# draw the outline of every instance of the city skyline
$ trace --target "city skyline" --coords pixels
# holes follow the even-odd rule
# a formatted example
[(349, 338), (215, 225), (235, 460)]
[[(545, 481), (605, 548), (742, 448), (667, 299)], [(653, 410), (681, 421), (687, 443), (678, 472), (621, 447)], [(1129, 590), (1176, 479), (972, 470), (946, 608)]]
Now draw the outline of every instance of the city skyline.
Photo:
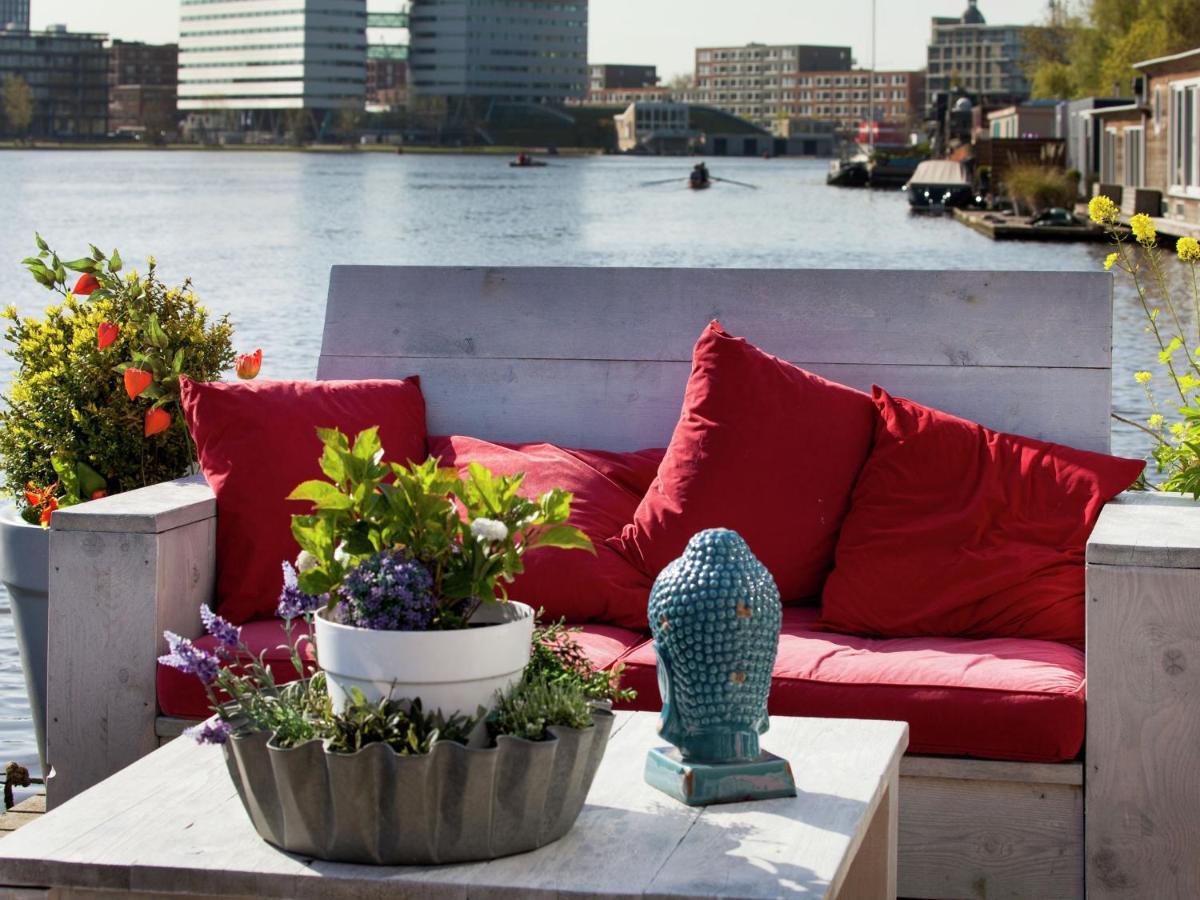
[[(728, 19), (727, 4), (712, 0), (658, 0), (652, 5), (640, 0), (591, 0), (589, 14), (589, 62), (655, 64), (663, 78), (692, 73), (696, 47), (744, 44), (753, 41), (851, 45), (858, 65), (870, 66), (870, 0), (847, 0), (832, 10), (814, 0), (759, 0), (739, 6), (737, 20)], [(179, 9), (178, 0), (117, 0), (101, 5), (91, 0), (32, 0), (31, 26), (37, 30), (52, 24), (66, 24), (71, 30), (104, 32), (115, 38), (163, 43), (178, 41)], [(923, 69), (931, 17), (961, 15), (967, 0), (879, 0), (877, 66), (881, 69)], [(980, 0), (980, 8), (990, 23), (1005, 24), (1033, 24), (1041, 20), (1046, 8), (1044, 0)]]

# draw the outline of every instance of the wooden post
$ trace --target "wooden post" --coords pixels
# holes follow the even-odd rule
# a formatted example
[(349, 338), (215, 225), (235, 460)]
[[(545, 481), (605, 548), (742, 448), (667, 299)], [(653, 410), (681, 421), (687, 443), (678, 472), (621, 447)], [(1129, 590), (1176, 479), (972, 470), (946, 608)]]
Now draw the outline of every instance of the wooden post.
[(1188, 496), (1151, 494), (1126, 496), (1107, 507), (1089, 543), (1087, 575), (1087, 653), (1088, 713), (1085, 775), (1086, 823), (1085, 843), (1088, 898), (1179, 898), (1200, 896), (1200, 770), (1195, 763), (1200, 741), (1200, 506)]
[(157, 748), (156, 658), (165, 651), (164, 628), (191, 637), (200, 633), (199, 605), (212, 597), (215, 574), (215, 499), (203, 481), (185, 480), (161, 484), (60, 510), (53, 517), (50, 546), (50, 598), (48, 640), (48, 806), (55, 806)]

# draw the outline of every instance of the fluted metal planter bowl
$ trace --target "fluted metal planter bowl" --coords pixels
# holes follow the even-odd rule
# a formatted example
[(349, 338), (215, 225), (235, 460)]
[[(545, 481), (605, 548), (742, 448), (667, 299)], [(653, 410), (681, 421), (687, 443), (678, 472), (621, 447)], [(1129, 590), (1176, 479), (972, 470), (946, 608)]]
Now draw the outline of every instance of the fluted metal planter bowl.
[(331, 753), (317, 740), (286, 750), (270, 745), (266, 733), (231, 737), (224, 746), (227, 766), (244, 805), (260, 837), (285, 851), (330, 861), (387, 865), (432, 864), (486, 860), (533, 850), (566, 835), (579, 815), (607, 745), (613, 722), (612, 713), (595, 711), (591, 729), (549, 728), (554, 739), (535, 742), (502, 735), (493, 748), (472, 749), (450, 742), (439, 742), (424, 756), (400, 756), (384, 744), (373, 744), (353, 753)]

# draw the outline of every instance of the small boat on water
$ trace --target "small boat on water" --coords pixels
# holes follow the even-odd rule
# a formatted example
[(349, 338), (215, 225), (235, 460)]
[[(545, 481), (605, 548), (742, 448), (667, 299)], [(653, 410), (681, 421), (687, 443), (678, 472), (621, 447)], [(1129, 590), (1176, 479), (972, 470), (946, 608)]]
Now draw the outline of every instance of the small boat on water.
[(689, 179), (687, 183), (688, 187), (693, 190), (702, 190), (707, 189), (712, 186), (712, 181), (708, 179), (701, 180), (697, 179)]
[(509, 167), (520, 168), (528, 168), (545, 167), (547, 163), (533, 159), (528, 153), (520, 153), (515, 160), (509, 162)]
[(918, 165), (910, 180), (904, 187), (907, 192), (910, 206), (915, 211), (940, 212), (950, 208), (965, 208), (975, 200), (975, 192), (960, 162), (948, 160), (926, 160)]
[(869, 180), (869, 172), (866, 158), (857, 158), (838, 159), (831, 163), (830, 168), (826, 176), (826, 184), (842, 187), (863, 187), (867, 185)]

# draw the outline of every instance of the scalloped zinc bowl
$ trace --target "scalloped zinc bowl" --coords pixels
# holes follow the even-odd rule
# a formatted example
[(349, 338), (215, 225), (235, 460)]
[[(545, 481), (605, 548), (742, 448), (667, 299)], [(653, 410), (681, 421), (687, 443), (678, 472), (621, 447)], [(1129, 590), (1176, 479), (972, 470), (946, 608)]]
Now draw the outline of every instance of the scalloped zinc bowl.
[(396, 700), (420, 698), (425, 711), (439, 710), (446, 716), (461, 714), (474, 716), (480, 707), (491, 710), (498, 695), (518, 683), (530, 658), (535, 612), (529, 605), (513, 601), (485, 603), (472, 618), (472, 628), (440, 631), (387, 631), (359, 628), (332, 621), (323, 609), (315, 617), (315, 633), (319, 664), (326, 673), (329, 691), (335, 710), (341, 711), (349, 704), (351, 688), (358, 688), (370, 703), (387, 697)]
[(604, 753), (613, 723), (612, 713), (594, 711), (592, 728), (550, 727), (551, 740), (530, 741), (510, 736), (500, 736), (495, 747), (475, 750), (450, 742), (436, 742), (429, 754), (401, 757), (385, 744), (373, 744), (353, 753), (332, 753), (316, 740), (288, 750), (272, 746), (264, 733), (232, 737), (223, 747), (228, 770), (255, 829), (266, 841), (289, 852), (330, 861), (384, 865), (436, 864), (491, 859), (532, 850), (565, 836), (579, 816)]

